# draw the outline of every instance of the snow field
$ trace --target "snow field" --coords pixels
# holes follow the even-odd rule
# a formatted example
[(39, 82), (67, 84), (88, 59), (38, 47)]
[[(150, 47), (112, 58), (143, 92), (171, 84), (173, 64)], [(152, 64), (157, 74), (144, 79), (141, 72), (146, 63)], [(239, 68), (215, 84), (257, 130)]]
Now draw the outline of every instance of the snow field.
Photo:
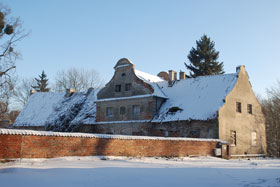
[(233, 187), (242, 186), (247, 187), (266, 186), (275, 187), (280, 186), (280, 160), (274, 159), (230, 160), (225, 160), (211, 157), (185, 158), (140, 158), (116, 157), (101, 157), (67, 157), (51, 159), (24, 159), (6, 163), (0, 165), (0, 186), (38, 186), (42, 187), (47, 186), (131, 186), (139, 187), (146, 186), (221, 186)]

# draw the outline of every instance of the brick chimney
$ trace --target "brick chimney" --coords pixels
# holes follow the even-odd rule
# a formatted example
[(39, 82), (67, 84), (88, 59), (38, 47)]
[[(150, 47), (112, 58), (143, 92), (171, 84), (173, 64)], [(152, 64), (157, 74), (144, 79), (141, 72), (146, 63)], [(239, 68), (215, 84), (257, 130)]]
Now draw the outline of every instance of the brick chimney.
[(245, 71), (245, 65), (241, 65), (239, 66), (236, 67), (236, 72)]
[(169, 76), (167, 72), (163, 71), (161, 71), (161, 72), (157, 74), (157, 76), (167, 81), (169, 80)]
[(72, 93), (75, 93), (75, 89), (71, 88), (70, 89), (66, 89), (66, 92), (65, 97), (70, 97), (74, 94)]
[(181, 71), (180, 71), (179, 75), (179, 79), (182, 80), (183, 80), (187, 77), (186, 76), (185, 72)]
[(86, 95), (89, 95), (93, 90), (94, 92), (94, 88), (90, 87), (91, 88), (88, 88)]
[(30, 92), (30, 96), (36, 92), (34, 89), (31, 89)]
[(168, 85), (170, 86), (174, 85), (173, 84), (177, 79), (177, 72), (173, 70), (169, 70), (169, 76)]

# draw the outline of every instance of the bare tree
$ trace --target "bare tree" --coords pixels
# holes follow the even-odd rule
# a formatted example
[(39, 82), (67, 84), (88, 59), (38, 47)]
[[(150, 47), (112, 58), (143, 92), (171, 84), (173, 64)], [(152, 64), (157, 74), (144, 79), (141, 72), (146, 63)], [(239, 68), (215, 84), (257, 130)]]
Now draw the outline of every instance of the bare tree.
[(58, 72), (57, 73), (55, 79), (55, 86), (54, 90), (60, 92), (64, 91), (69, 88), (73, 88), (77, 91), (82, 91), (91, 87), (94, 88), (98, 88), (102, 86), (103, 82), (100, 78), (98, 72), (92, 69), (93, 70), (88, 70), (73, 68), (71, 68), (67, 70), (62, 70)]
[(14, 92), (15, 79), (12, 78), (14, 77), (6, 76), (2, 76), (4, 77), (0, 78), (0, 113), (0, 121), (6, 119), (8, 114), (8, 107), (10, 103), (10, 99)]
[(19, 57), (19, 53), (14, 50), (15, 44), (19, 41), (21, 40), (29, 34), (25, 32), (22, 28), (22, 24), (19, 18), (7, 18), (10, 13), (10, 9), (1, 4), (0, 5), (0, 41), (1, 39), (0, 46), (0, 60), (1, 64), (0, 69), (0, 77), (7, 75), (10, 71), (16, 67), (15, 64), (16, 59)]
[(262, 105), (266, 120), (266, 124), (267, 144), (267, 150), (269, 155), (275, 157), (280, 157), (280, 81), (278, 81), (276, 86), (267, 89), (267, 98), (262, 100)]
[(35, 83), (35, 80), (32, 78), (23, 78), (18, 84), (15, 88), (15, 101), (22, 107), (26, 104), (31, 94), (30, 95), (30, 91), (32, 90), (32, 85), (36, 84)]
[(14, 90), (14, 82), (15, 84), (13, 72), (12, 70), (16, 68), (15, 63), (19, 57), (19, 53), (14, 50), (16, 43), (28, 35), (22, 28), (21, 22), (19, 18), (8, 17), (10, 10), (6, 7), (0, 3), (0, 120), (3, 119), (8, 110), (9, 100)]

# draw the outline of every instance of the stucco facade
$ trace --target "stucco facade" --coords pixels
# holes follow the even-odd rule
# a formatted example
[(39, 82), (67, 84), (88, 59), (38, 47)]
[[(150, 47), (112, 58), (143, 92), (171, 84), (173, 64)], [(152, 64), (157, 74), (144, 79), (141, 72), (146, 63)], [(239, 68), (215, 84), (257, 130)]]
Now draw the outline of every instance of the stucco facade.
[[(230, 145), (231, 154), (236, 155), (260, 153), (266, 153), (266, 144), (265, 123), (263, 114), (261, 108), (260, 104), (255, 96), (250, 83), (249, 78), (244, 66), (240, 66), (238, 71), (240, 71), (238, 75), (238, 79), (236, 84), (232, 91), (226, 96), (223, 107), (219, 111), (218, 119), (219, 125), (219, 138), (227, 141), (231, 144)], [(240, 109), (238, 109), (237, 103), (241, 103)]]

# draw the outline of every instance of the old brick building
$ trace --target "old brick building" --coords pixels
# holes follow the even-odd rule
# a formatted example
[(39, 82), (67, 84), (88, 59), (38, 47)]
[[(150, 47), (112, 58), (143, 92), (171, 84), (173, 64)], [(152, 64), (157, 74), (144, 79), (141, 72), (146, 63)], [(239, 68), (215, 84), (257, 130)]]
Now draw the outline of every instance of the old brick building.
[[(148, 121), (152, 120), (154, 116), (158, 114), (161, 105), (167, 98), (158, 86), (156, 82), (164, 81), (160, 77), (152, 76), (136, 70), (135, 71), (134, 66), (128, 59), (122, 59), (115, 65), (115, 73), (113, 77), (109, 83), (102, 89), (101, 89), (97, 95), (97, 111), (96, 122), (111, 121), (133, 121), (135, 120)], [(148, 75), (151, 79), (147, 80)]]
[(157, 77), (137, 70), (128, 59), (124, 58), (118, 61), (114, 68), (115, 72), (111, 80), (100, 90), (94, 90), (90, 89), (86, 92), (81, 92), (69, 94), (57, 93), (34, 93), (13, 126), (20, 128), (43, 129), (58, 131), (77, 131), (110, 134), (139, 135), (153, 136), (207, 138), (226, 140), (231, 145), (231, 154), (262, 154), (266, 152), (266, 144), (264, 118), (259, 104), (252, 90), (248, 75), (244, 66), (237, 67), (236, 72), (231, 74), (204, 76), (186, 79), (184, 72), (180, 72), (178, 80), (176, 71), (160, 72)]

